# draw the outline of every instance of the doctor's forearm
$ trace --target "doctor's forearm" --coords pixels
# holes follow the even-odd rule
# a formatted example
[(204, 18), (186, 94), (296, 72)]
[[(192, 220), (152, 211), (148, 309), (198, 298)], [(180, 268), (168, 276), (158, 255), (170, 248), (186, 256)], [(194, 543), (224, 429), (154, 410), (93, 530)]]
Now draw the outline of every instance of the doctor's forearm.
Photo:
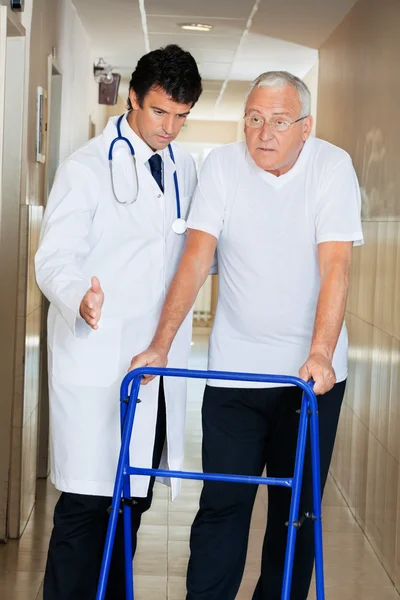
[(79, 316), (79, 309), (82, 299), (86, 293), (90, 286), (90, 281), (81, 274), (72, 262), (65, 268), (59, 265), (56, 266), (48, 265), (42, 258), (41, 248), (39, 250), (36, 257), (36, 278), (38, 286), (49, 302), (55, 306), (64, 319), (72, 333), (75, 335), (75, 330), (76, 320)]
[(317, 306), (314, 330), (310, 354), (321, 354), (331, 361), (334, 353), (341, 330), (343, 324), (349, 287), (349, 277), (348, 270), (344, 269), (340, 266), (333, 266), (325, 275), (321, 283), (321, 287)]

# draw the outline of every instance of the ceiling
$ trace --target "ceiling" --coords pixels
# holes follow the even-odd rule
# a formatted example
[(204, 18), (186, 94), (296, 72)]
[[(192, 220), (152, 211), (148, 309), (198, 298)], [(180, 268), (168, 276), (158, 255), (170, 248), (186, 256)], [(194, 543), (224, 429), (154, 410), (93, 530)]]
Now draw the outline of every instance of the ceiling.
[[(261, 73), (268, 70), (286, 70), (303, 78), (318, 60), (318, 49), (334, 30), (357, 0), (218, 0), (137, 0), (73, 0), (85, 28), (92, 41), (94, 59), (102, 57), (122, 75), (120, 94), (127, 94), (130, 75), (141, 55), (148, 51), (170, 43), (176, 43), (192, 53), (198, 64), (203, 80), (204, 91), (200, 100), (190, 117), (200, 119), (237, 120), (241, 116), (244, 96), (250, 82)], [(214, 27), (211, 32), (190, 32), (180, 29), (179, 23), (208, 23)]]

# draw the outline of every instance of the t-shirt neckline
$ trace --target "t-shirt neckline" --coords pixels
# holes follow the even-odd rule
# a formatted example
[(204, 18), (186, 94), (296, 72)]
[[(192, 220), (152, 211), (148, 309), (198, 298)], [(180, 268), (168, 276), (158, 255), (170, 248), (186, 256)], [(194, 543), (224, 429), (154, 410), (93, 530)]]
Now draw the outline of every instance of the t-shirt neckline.
[(273, 187), (277, 189), (283, 186), (290, 181), (303, 169), (311, 150), (313, 137), (311, 135), (306, 141), (296, 162), (292, 168), (286, 173), (278, 177), (258, 167), (254, 161), (246, 147), (246, 151), (248, 159), (252, 165), (255, 172), (265, 181)]

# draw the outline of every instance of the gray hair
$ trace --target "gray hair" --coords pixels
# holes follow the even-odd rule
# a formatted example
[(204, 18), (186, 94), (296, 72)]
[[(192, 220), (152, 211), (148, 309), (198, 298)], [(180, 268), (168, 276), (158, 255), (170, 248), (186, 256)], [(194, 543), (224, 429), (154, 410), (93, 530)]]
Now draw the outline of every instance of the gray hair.
[(300, 118), (302, 117), (309, 116), (311, 112), (311, 96), (309, 88), (307, 86), (302, 80), (288, 72), (284, 71), (269, 71), (258, 76), (251, 85), (246, 97), (246, 102), (253, 89), (257, 87), (283, 87), (290, 85), (295, 88), (298, 93), (301, 104), (301, 111)]

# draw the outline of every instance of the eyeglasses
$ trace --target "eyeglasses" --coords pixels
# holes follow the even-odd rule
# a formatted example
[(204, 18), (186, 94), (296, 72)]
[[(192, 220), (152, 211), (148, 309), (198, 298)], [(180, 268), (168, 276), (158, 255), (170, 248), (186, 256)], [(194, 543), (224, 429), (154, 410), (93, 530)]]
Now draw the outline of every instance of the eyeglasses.
[(278, 132), (286, 132), (290, 126), (306, 118), (310, 115), (307, 115), (302, 117), (293, 122), (289, 122), (284, 120), (280, 117), (272, 117), (268, 122), (263, 118), (259, 116), (253, 115), (255, 116), (245, 116), (244, 119), (245, 125), (250, 128), (257, 129), (262, 129), (267, 122), (271, 131)]

